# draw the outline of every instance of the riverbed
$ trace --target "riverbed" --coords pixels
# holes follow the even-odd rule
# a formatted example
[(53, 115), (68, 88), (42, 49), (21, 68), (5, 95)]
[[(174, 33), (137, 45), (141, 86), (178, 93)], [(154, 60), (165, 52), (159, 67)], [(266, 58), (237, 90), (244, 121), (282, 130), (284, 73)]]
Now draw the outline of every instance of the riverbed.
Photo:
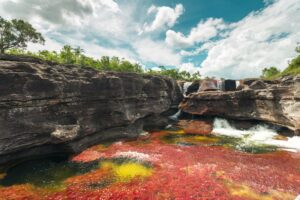
[(224, 200), (228, 199), (239, 200), (294, 200), (300, 193), (300, 136), (285, 136), (278, 134), (277, 130), (265, 125), (258, 125), (245, 129), (237, 129), (233, 127), (225, 119), (216, 119), (211, 124), (212, 130), (201, 130), (201, 126), (197, 126), (196, 131), (185, 128), (189, 124), (203, 122), (195, 120), (182, 120), (169, 126), (162, 130), (151, 131), (143, 134), (134, 141), (121, 141), (104, 143), (92, 147), (79, 154), (68, 157), (53, 157), (24, 162), (11, 168), (7, 171), (0, 173), (0, 199), (109, 199), (189, 199)]

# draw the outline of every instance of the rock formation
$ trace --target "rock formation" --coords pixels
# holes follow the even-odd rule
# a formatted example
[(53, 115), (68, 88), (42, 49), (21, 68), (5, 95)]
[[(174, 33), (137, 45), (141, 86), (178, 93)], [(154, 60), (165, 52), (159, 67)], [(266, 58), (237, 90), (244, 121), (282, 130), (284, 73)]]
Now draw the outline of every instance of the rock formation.
[(279, 80), (272, 81), (252, 80), (245, 80), (242, 85), (244, 90), (223, 92), (219, 91), (209, 91), (194, 93), (186, 97), (180, 105), (180, 107), (184, 112), (196, 115), (203, 115), (218, 116), (241, 120), (259, 120), (275, 124), (286, 127), (294, 131), (298, 134), (300, 133), (300, 76), (294, 77), (286, 77)]
[(166, 77), (129, 73), (101, 72), (88, 68), (81, 68), (68, 65), (61, 65), (40, 60), (35, 58), (0, 55), (0, 164), (35, 156), (42, 156), (55, 153), (71, 153), (78, 152), (89, 146), (102, 141), (117, 138), (130, 138), (135, 137), (141, 132), (144, 125), (144, 119), (149, 122), (152, 116), (156, 119), (160, 115), (168, 115), (173, 114), (169, 110), (177, 107), (183, 96), (176, 82)]

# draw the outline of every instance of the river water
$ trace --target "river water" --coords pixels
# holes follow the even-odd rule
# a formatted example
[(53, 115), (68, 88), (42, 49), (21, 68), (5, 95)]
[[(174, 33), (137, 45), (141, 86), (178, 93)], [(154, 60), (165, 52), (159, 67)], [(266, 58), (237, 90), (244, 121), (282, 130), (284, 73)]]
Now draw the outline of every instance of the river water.
[(213, 130), (208, 132), (200, 130), (201, 126), (197, 126), (198, 131), (190, 131), (181, 124), (200, 123), (196, 120), (190, 120), (180, 121), (164, 130), (153, 132), (142, 136), (134, 141), (123, 141), (96, 145), (68, 159), (60, 158), (50, 158), (26, 162), (12, 168), (6, 172), (0, 173), (0, 199), (149, 199), (178, 199), (225, 200), (229, 199), (238, 200), (295, 200), (300, 193), (300, 137), (287, 137), (278, 134), (276, 130), (264, 125), (257, 125), (247, 129), (239, 130), (233, 127), (225, 119), (216, 119), (212, 122)]

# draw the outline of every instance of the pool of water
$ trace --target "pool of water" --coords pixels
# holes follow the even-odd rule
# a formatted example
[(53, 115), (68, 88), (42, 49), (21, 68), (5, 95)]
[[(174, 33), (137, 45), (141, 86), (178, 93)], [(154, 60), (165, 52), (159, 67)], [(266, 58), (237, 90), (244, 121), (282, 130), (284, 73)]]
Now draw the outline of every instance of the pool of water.
[(196, 121), (180, 121), (164, 130), (144, 135), (134, 141), (121, 141), (106, 145), (99, 144), (88, 149), (79, 154), (67, 159), (50, 158), (26, 162), (12, 168), (4, 173), (0, 173), (0, 199), (149, 199), (197, 199), (270, 200), (274, 199), (283, 200), (294, 200), (300, 193), (300, 143), (299, 137), (286, 137), (278, 135), (275, 130), (263, 125), (244, 130), (238, 130), (232, 127), (226, 120), (217, 119), (213, 122), (211, 131), (202, 131), (201, 126), (197, 126), (197, 131), (182, 126)]

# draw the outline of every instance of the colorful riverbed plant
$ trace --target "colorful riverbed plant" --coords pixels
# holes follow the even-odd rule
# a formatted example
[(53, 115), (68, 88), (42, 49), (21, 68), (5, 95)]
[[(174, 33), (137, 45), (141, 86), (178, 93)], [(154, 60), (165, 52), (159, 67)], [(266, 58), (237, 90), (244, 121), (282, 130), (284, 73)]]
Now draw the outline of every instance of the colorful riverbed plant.
[[(5, 194), (0, 199), (49, 199), (53, 200), (66, 199), (178, 199), (225, 200), (229, 199), (238, 200), (289, 200), (293, 200), (300, 192), (300, 154), (296, 153), (276, 150), (272, 151), (262, 151), (254, 153), (241, 151), (231, 147), (228, 142), (221, 145), (223, 138), (207, 134), (203, 135), (186, 133), (181, 130), (153, 132), (147, 137), (143, 137), (135, 141), (126, 141), (113, 143), (108, 146), (96, 145), (71, 158), (68, 163), (89, 167), (89, 169), (65, 178), (62, 182), (64, 187), (60, 190), (51, 190), (46, 187), (39, 187), (29, 182), (18, 185), (14, 184), (0, 188), (0, 194)], [(15, 192), (21, 194), (21, 196), (15, 196)], [(6, 178), (10, 176), (8, 171)]]

